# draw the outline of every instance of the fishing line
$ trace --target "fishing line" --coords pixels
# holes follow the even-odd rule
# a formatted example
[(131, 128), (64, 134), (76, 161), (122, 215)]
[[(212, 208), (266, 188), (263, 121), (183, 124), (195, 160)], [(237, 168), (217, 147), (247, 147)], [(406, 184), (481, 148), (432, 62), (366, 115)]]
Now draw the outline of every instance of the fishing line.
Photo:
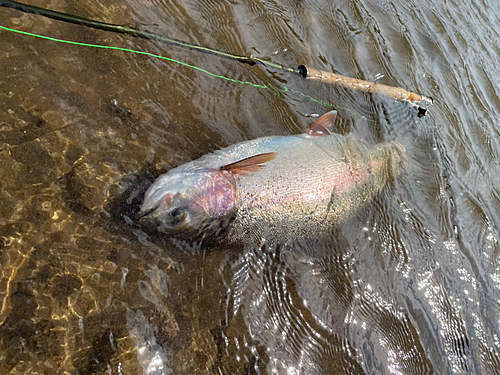
[(29, 5), (10, 0), (0, 0), (0, 6), (1, 6), (32, 14), (41, 15), (49, 18), (102, 30), (131, 35), (131, 36), (146, 39), (158, 41), (167, 44), (174, 45), (218, 56), (224, 58), (234, 60), (251, 65), (259, 64), (292, 73), (301, 74), (300, 69), (290, 68), (273, 62), (258, 58), (234, 55), (202, 46), (189, 43), (155, 33), (132, 28), (122, 25), (111, 24), (75, 15)]
[[(127, 26), (107, 23), (79, 16), (20, 3), (12, 0), (0, 0), (0, 6), (17, 10), (22, 12), (39, 15), (53, 19), (97, 29), (119, 33), (150, 40), (158, 41), (166, 44), (173, 45), (251, 65), (260, 64), (266, 67), (278, 70), (302, 77), (309, 81), (337, 86), (365, 93), (377, 93), (401, 101), (405, 101), (418, 108), (418, 117), (424, 117), (427, 111), (426, 107), (433, 104), (432, 97), (423, 96), (399, 87), (394, 87), (341, 75), (333, 72), (322, 71), (302, 64), (297, 68), (288, 67), (260, 58), (240, 56), (193, 44), (151, 32), (132, 28)], [(121, 48), (87, 44), (53, 39), (26, 32), (21, 32), (27, 35), (36, 36), (54, 41), (93, 47), (113, 49), (143, 54), (167, 60), (188, 66), (187, 64), (171, 59), (148, 53)], [(332, 107), (333, 106), (291, 89), (285, 87), (288, 91), (300, 94), (316, 102)], [(231, 80), (225, 77), (211, 73), (197, 67), (189, 66), (189, 67), (220, 78)], [(3, 27), (1, 27), (6, 30), (17, 31)], [(269, 89), (269, 85), (263, 88)], [(355, 112), (342, 108), (350, 112)]]
[(335, 106), (326, 102), (314, 98), (299, 91), (286, 87), (282, 87), (282, 89), (277, 88), (272, 85), (256, 84), (251, 82), (234, 79), (210, 72), (206, 70), (190, 64), (177, 60), (148, 52), (135, 50), (116, 46), (110, 46), (86, 43), (78, 42), (41, 35), (20, 30), (13, 29), (0, 25), (0, 29), (13, 32), (24, 35), (38, 38), (60, 43), (62, 43), (79, 46), (106, 49), (127, 52), (143, 55), (160, 59), (179, 64), (186, 67), (196, 70), (216, 78), (220, 78), (235, 83), (252, 86), (256, 88), (265, 89), (278, 93), (280, 95), (286, 92), (291, 92), (302, 96), (314, 102), (327, 107), (335, 107), (339, 109), (346, 110), (356, 115), (358, 114), (346, 108)]

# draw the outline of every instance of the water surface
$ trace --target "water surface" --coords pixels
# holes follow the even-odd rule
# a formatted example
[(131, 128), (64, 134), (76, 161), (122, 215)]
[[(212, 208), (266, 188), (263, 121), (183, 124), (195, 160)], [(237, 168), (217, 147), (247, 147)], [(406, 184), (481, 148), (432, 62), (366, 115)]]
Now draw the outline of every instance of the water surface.
[[(235, 54), (260, 57), (294, 67), (300, 64), (395, 86), (434, 97), (435, 104), (424, 118), (417, 118), (415, 108), (382, 97), (322, 86), (260, 66), (250, 66), (179, 48), (64, 23), (0, 8), (0, 25), (72, 41), (123, 47), (160, 54), (232, 79), (272, 87), (265, 89), (218, 78), (177, 63), (118, 51), (66, 45), (0, 30), (0, 373), (161, 374), (500, 374), (500, 248), (498, 243), (500, 218), (499, 74), (500, 5), (493, 1), (298, 1), (161, 0), (131, 1), (107, 0), (84, 2), (55, 0), (29, 3), (117, 24), (125, 24)], [(143, 231), (134, 221), (145, 190), (160, 173), (222, 147), (261, 136), (300, 134), (320, 115), (334, 108), (340, 112), (336, 131), (351, 133), (372, 143), (397, 139), (405, 145), (410, 161), (408, 170), (383, 190), (369, 206), (334, 231), (328, 241), (303, 241), (290, 246), (213, 246), (184, 243)]]

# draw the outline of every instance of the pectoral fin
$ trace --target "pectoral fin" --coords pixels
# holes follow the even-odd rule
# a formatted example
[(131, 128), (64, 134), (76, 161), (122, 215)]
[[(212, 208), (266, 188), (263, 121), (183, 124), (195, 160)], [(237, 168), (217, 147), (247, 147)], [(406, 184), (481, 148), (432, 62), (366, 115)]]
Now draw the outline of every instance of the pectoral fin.
[(265, 167), (264, 164), (274, 159), (278, 154), (274, 152), (269, 153), (264, 153), (252, 156), (230, 164), (220, 167), (221, 170), (229, 171), (235, 174), (247, 175), (253, 172), (255, 172)]
[(319, 118), (316, 122), (311, 125), (309, 131), (306, 133), (310, 135), (323, 136), (327, 136), (331, 134), (331, 130), (335, 121), (337, 115), (337, 111), (332, 110)]

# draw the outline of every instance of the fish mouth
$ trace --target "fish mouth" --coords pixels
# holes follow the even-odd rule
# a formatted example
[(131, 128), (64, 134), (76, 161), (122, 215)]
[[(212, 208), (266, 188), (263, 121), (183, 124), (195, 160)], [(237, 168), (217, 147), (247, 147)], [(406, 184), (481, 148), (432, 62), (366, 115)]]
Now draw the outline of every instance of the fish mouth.
[(145, 210), (141, 209), (138, 213), (137, 216), (137, 220), (139, 221), (143, 220), (154, 212), (159, 208), (160, 204), (158, 204), (154, 206), (146, 209)]
[(141, 221), (145, 221), (147, 219), (151, 220), (152, 217), (157, 216), (153, 214), (158, 211), (162, 205), (167, 203), (171, 201), (172, 197), (172, 193), (166, 193), (162, 190), (162, 186), (155, 188), (154, 183), (147, 191), (141, 208), (137, 214), (137, 220)]

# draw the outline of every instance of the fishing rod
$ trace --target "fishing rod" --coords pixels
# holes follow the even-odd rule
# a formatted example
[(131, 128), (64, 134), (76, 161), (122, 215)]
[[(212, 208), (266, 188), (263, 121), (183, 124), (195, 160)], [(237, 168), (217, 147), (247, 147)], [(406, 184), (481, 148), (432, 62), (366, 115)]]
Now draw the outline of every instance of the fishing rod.
[(10, 0), (0, 0), (0, 6), (17, 10), (23, 12), (42, 16), (57, 20), (102, 30), (129, 35), (135, 37), (152, 40), (205, 53), (251, 65), (260, 64), (267, 67), (276, 69), (298, 75), (310, 81), (331, 84), (367, 93), (374, 93), (384, 95), (400, 101), (405, 101), (418, 107), (418, 117), (424, 117), (427, 111), (426, 107), (433, 104), (433, 99), (411, 92), (399, 87), (394, 87), (344, 76), (319, 70), (303, 65), (297, 68), (287, 67), (273, 62), (258, 58), (235, 55), (182, 41), (155, 33), (137, 29), (122, 25), (111, 24), (70, 14), (24, 4)]
[(102, 30), (124, 34), (144, 39), (153, 40), (167, 44), (190, 49), (228, 59), (234, 60), (251, 65), (259, 63), (265, 66), (293, 73), (299, 73), (298, 69), (289, 68), (272, 62), (257, 58), (241, 56), (235, 55), (193, 44), (155, 33), (141, 30), (122, 25), (111, 24), (66, 13), (51, 10), (39, 7), (23, 4), (15, 1), (7, 0), (0, 0), (0, 6), (6, 7), (26, 13), (38, 15), (57, 20)]

